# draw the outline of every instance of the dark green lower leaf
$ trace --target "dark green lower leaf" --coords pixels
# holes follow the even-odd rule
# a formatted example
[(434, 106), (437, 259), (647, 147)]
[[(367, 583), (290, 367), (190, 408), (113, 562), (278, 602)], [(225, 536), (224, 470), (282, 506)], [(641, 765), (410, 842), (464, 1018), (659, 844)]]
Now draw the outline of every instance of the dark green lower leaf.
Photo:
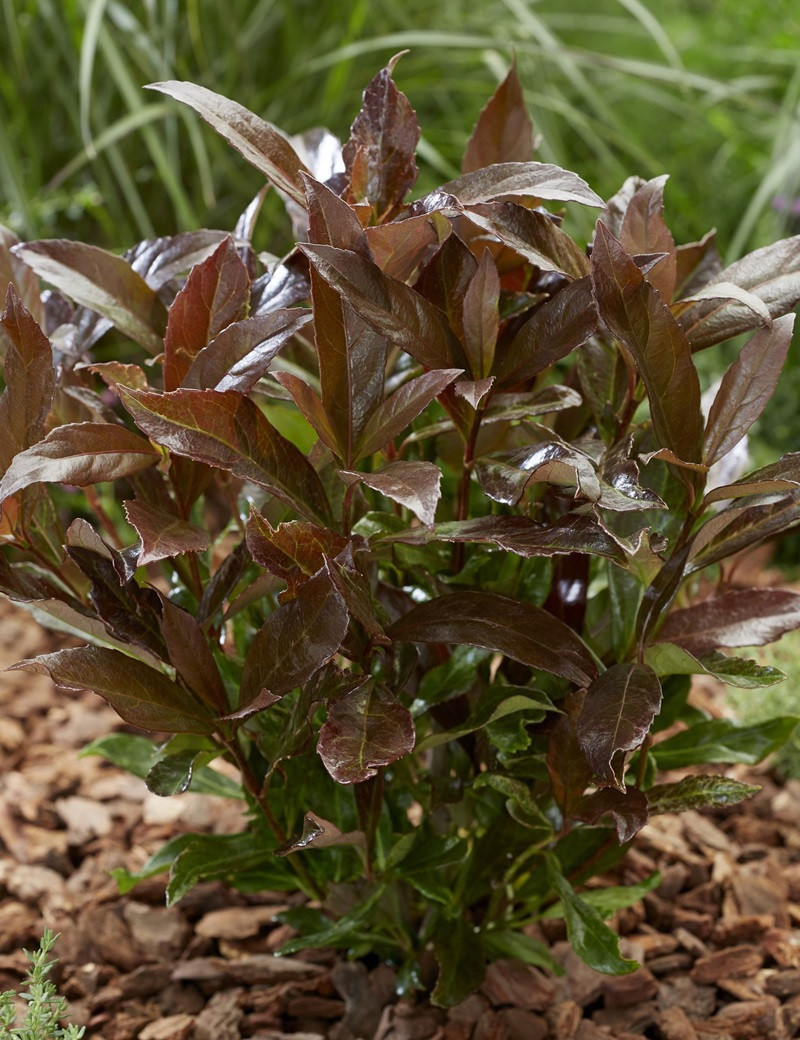
[(712, 806), (721, 806), (737, 804), (762, 789), (758, 786), (743, 783), (724, 776), (688, 776), (675, 783), (659, 785), (650, 788), (647, 793), (649, 811), (651, 815), (678, 812)]
[(800, 720), (795, 717), (779, 717), (754, 725), (742, 726), (728, 719), (716, 719), (697, 724), (659, 744), (652, 747), (651, 753), (659, 769), (666, 770), (692, 765), (714, 762), (756, 764), (781, 747), (791, 738)]
[(439, 975), (430, 1001), (438, 1007), (451, 1007), (461, 1002), (478, 989), (484, 979), (486, 968), (486, 955), (479, 930), (463, 917), (441, 918), (433, 935), (434, 951), (439, 968)]

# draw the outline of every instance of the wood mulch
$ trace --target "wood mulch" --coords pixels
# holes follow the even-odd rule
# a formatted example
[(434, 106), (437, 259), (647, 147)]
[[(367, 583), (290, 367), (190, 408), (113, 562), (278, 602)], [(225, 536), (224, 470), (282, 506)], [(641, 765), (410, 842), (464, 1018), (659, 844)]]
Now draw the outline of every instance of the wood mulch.
[[(168, 838), (184, 830), (235, 832), (243, 827), (240, 806), (192, 794), (164, 800), (149, 793), (144, 784), (95, 757), (79, 758), (76, 749), (120, 726), (116, 715), (95, 697), (57, 694), (47, 680), (16, 671), (0, 677), (0, 990), (19, 987), (26, 963), (20, 948), (36, 945), (44, 925), (59, 931), (57, 982), (71, 1005), (72, 1019), (97, 1040), (275, 1040), (288, 1036), (301, 1040), (599, 1040), (649, 1037), (658, 1040), (782, 1040), (800, 1036), (800, 782), (781, 784), (766, 770), (734, 773), (763, 787), (747, 804), (724, 811), (655, 818), (637, 838), (614, 882), (639, 881), (660, 869), (661, 887), (616, 917), (623, 953), (645, 965), (633, 975), (611, 979), (585, 968), (570, 950), (560, 921), (543, 922), (541, 929), (566, 973), (555, 980), (537, 969), (501, 961), (491, 966), (481, 992), (447, 1012), (397, 997), (391, 967), (349, 963), (331, 953), (315, 951), (284, 959), (272, 955), (291, 933), (272, 919), (278, 909), (298, 900), (278, 892), (245, 897), (218, 884), (200, 885), (175, 908), (165, 908), (163, 878), (150, 879), (122, 898), (107, 871), (118, 866), (136, 869)], [(0, 666), (54, 647), (24, 613), (0, 605)]]

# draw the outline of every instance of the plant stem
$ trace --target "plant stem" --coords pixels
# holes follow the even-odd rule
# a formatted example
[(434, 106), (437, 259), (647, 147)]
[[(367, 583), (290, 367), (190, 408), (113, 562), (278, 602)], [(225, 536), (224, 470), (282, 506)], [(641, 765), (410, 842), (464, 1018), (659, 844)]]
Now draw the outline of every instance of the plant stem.
[[(482, 419), (486, 408), (486, 404), (481, 404), (475, 413), (468, 437), (465, 442), (463, 454), (463, 467), (457, 493), (455, 509), (455, 521), (463, 521), (469, 518), (470, 491), (471, 477), (474, 464), (474, 453)], [(453, 549), (453, 573), (458, 573), (463, 566), (465, 549), (464, 544), (456, 542)]]

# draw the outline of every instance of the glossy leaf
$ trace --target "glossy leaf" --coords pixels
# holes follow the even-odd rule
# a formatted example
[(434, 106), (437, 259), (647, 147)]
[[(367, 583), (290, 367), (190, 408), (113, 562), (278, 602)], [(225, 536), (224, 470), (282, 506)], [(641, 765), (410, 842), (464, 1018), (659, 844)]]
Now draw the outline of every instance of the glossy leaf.
[(312, 812), (306, 812), (303, 819), (303, 826), (301, 834), (292, 839), (275, 853), (278, 856), (285, 856), (293, 852), (311, 848), (326, 848), (344, 845), (364, 847), (367, 842), (363, 831), (355, 831), (344, 833), (330, 821), (326, 820)]
[(153, 354), (161, 351), (165, 322), (164, 308), (157, 295), (124, 259), (97, 247), (62, 239), (30, 242), (15, 248), (14, 253), (41, 277), (76, 302), (104, 316), (120, 330)]
[(467, 144), (462, 163), (462, 171), (466, 173), (479, 170), (496, 163), (530, 161), (534, 151), (533, 126), (525, 104), (523, 89), (517, 71), (515, 59), (507, 75), (480, 113)]
[(431, 994), (431, 1003), (439, 1007), (452, 1007), (459, 1004), (476, 991), (483, 981), (486, 971), (485, 955), (480, 934), (476, 926), (465, 917), (442, 918), (433, 936), (434, 954), (440, 968), (435, 986)]
[(385, 274), (403, 281), (408, 281), (434, 245), (441, 242), (451, 234), (451, 224), (439, 214), (422, 214), (399, 221), (368, 227), (365, 232), (371, 253), (375, 262)]
[(677, 273), (676, 250), (674, 239), (663, 218), (663, 191), (668, 178), (663, 174), (639, 186), (629, 201), (617, 236), (621, 245), (631, 255), (665, 253), (667, 258), (647, 277), (651, 284), (657, 289), (665, 303), (670, 303), (675, 289)]
[(102, 696), (125, 721), (141, 729), (166, 732), (212, 734), (216, 727), (212, 714), (179, 686), (162, 673), (114, 650), (96, 647), (82, 647), (60, 651), (17, 663), (13, 668), (47, 675), (60, 687), (75, 691), (90, 690)]
[(574, 279), (586, 276), (589, 272), (589, 262), (584, 251), (542, 210), (530, 210), (516, 203), (504, 202), (471, 205), (465, 211), (465, 215), (470, 221), (491, 234), (526, 260), (545, 271), (559, 271)]
[(5, 473), (0, 484), (0, 503), (18, 491), (37, 483), (61, 483), (85, 486), (129, 476), (154, 464), (158, 459), (157, 453), (148, 441), (123, 427), (108, 423), (77, 423), (56, 427), (44, 439), (17, 455)]
[(498, 197), (509, 196), (533, 197), (538, 199), (578, 203), (602, 209), (604, 201), (576, 174), (551, 164), (532, 162), (503, 162), (493, 164), (485, 168), (466, 173), (442, 186), (438, 191), (455, 197), (464, 205), (496, 201)]
[(691, 544), (687, 573), (695, 571), (732, 555), (767, 538), (787, 530), (800, 522), (800, 492), (794, 490), (775, 495), (769, 495), (763, 500), (756, 499), (756, 504), (731, 505), (710, 518), (698, 531)]
[(647, 389), (654, 431), (659, 444), (686, 462), (699, 462), (702, 424), (699, 381), (686, 337), (655, 289), (646, 281), (636, 265), (600, 222), (597, 232), (592, 257), (592, 278), (598, 309), (607, 328), (629, 351)]
[(749, 589), (728, 589), (719, 594), (701, 602), (671, 613), (659, 633), (659, 639), (680, 645), (694, 654), (723, 647), (734, 647), (764, 645), (778, 639), (786, 633), (800, 627), (800, 594), (785, 589), (753, 588)]
[[(600, 887), (586, 890), (581, 895), (582, 902), (596, 910), (605, 921), (618, 911), (630, 907), (641, 900), (660, 885), (662, 879), (660, 872), (655, 872), (641, 882), (616, 886)], [(541, 916), (544, 919), (564, 918), (564, 904), (560, 901), (547, 909)], [(618, 791), (602, 791), (603, 796), (615, 794), (622, 798)]]
[(0, 292), (7, 293), (7, 286), (12, 285), (25, 308), (29, 311), (36, 322), (41, 324), (44, 319), (44, 310), (40, 296), (40, 286), (38, 278), (33, 270), (11, 251), (14, 247), (20, 244), (16, 235), (8, 228), (0, 223)]
[(652, 747), (651, 752), (659, 769), (667, 770), (714, 762), (756, 764), (781, 747), (791, 738), (800, 720), (793, 717), (778, 717), (753, 725), (741, 725), (727, 719), (714, 719), (697, 724)]
[(392, 76), (396, 57), (372, 79), (364, 91), (362, 107), (351, 128), (351, 137), (341, 152), (349, 179), (349, 191), (356, 202), (368, 201), (378, 218), (377, 223), (395, 209), (415, 183), (417, 176), (415, 153), (420, 133), (415, 113), (406, 97), (395, 85)]
[(440, 488), (442, 473), (438, 466), (428, 462), (395, 461), (380, 469), (369, 473), (341, 470), (342, 477), (349, 483), (358, 482), (362, 483), (411, 510), (423, 524), (430, 526), (434, 522), (436, 507), (441, 495)]
[(187, 552), (201, 552), (209, 547), (210, 539), (208, 532), (198, 525), (181, 519), (176, 515), (144, 501), (134, 499), (123, 502), (128, 521), (135, 529), (142, 543), (138, 558), (138, 565), (142, 566), (160, 560), (181, 555)]
[(544, 482), (574, 490), (575, 497), (581, 496), (596, 502), (601, 497), (601, 489), (594, 466), (583, 453), (560, 441), (551, 441), (519, 449), (503, 457), (496, 458), (490, 457), (479, 459), (475, 466), (476, 475), (483, 490), (489, 498), (506, 505), (518, 505), (531, 483)]
[(596, 970), (605, 974), (618, 975), (630, 973), (639, 967), (636, 961), (621, 958), (619, 952), (619, 939), (603, 921), (598, 911), (579, 897), (563, 874), (556, 857), (548, 853), (545, 857), (548, 882), (561, 900), (567, 929), (567, 936), (574, 950), (585, 963)]
[(349, 543), (348, 539), (334, 531), (305, 521), (290, 521), (273, 528), (265, 518), (252, 507), (246, 526), (247, 546), (255, 561), (261, 566), (293, 586), (315, 575), (323, 565), (326, 557), (335, 558)]
[(645, 650), (645, 661), (659, 676), (678, 675), (709, 674), (730, 685), (747, 689), (771, 686), (783, 680), (786, 676), (777, 668), (759, 665), (754, 661), (731, 657), (712, 651), (694, 654), (683, 647), (668, 642), (657, 642)]
[(589, 278), (582, 278), (565, 287), (553, 298), (538, 308), (518, 332), (496, 365), (495, 374), (504, 387), (509, 387), (527, 381), (570, 353), (596, 333), (598, 326), (597, 312)]
[(36, 443), (44, 436), (45, 424), (51, 408), (55, 391), (55, 375), (50, 342), (25, 306), (13, 285), (9, 284), (5, 299), (5, 310), (0, 321), (7, 338), (7, 346), (3, 371), (5, 386), (0, 402), (0, 464), (5, 470), (16, 454)]
[(362, 782), (376, 775), (379, 769), (410, 753), (414, 749), (415, 733), (413, 720), (408, 710), (393, 696), (371, 681), (337, 701), (329, 707), (327, 720), (320, 730), (317, 751), (331, 777), (338, 783), (349, 784)]
[(427, 372), (405, 383), (377, 407), (365, 426), (359, 449), (359, 457), (363, 458), (378, 451), (400, 434), (434, 400), (462, 374), (463, 369), (443, 369)]
[(430, 749), (460, 738), (470, 733), (483, 729), (492, 723), (512, 715), (524, 715), (535, 720), (542, 720), (546, 712), (558, 710), (547, 696), (527, 687), (514, 687), (494, 686), (483, 693), (475, 709), (463, 723), (444, 730), (431, 733), (418, 744), (417, 750), (422, 751)]
[(164, 388), (169, 391), (177, 389), (182, 383), (194, 359), (223, 329), (244, 317), (249, 300), (250, 278), (230, 236), (204, 261), (193, 268), (184, 286), (177, 295), (169, 311), (164, 346)]
[[(800, 236), (795, 236), (756, 250), (723, 270), (718, 281), (731, 283), (762, 299), (773, 319), (789, 313), (800, 299)], [(677, 319), (694, 350), (703, 349), (721, 341), (750, 330), (762, 323), (762, 319), (754, 313), (751, 307), (736, 300), (702, 300), (681, 311)]]
[(642, 744), (661, 706), (662, 693), (660, 684), (654, 671), (646, 665), (626, 663), (614, 665), (595, 679), (587, 691), (582, 710), (577, 722), (577, 735), (588, 763), (603, 785), (612, 785), (624, 791), (623, 778), (626, 764), (632, 752)]
[(181, 275), (207, 259), (227, 237), (224, 231), (201, 229), (141, 242), (126, 254), (126, 259), (151, 288), (158, 291)]
[(418, 274), (413, 288), (437, 308), (445, 317), (449, 326), (460, 340), (464, 342), (464, 300), (468, 289), (478, 272), (478, 263), (473, 253), (458, 235), (450, 234)]
[(474, 591), (464, 591), (436, 598), (417, 606), (393, 624), (387, 633), (394, 639), (413, 642), (463, 644), (483, 647), (508, 656), (514, 660), (565, 678), (579, 686), (587, 685), (597, 673), (597, 667), (590, 651), (572, 630), (545, 611), (526, 603), (490, 593)]
[(649, 791), (647, 796), (635, 787), (605, 788), (584, 796), (574, 810), (575, 817), (587, 823), (595, 824), (609, 814), (613, 819), (620, 844), (626, 844), (647, 824), (649, 813)]
[(460, 345), (435, 308), (414, 290), (403, 283), (384, 274), (375, 264), (351, 251), (328, 246), (308, 244), (302, 247), (313, 267), (375, 331), (406, 352), (422, 365), (431, 368), (449, 368), (463, 363), (463, 352)]
[(253, 481), (310, 518), (330, 519), (330, 508), (321, 482), (305, 456), (273, 427), (252, 400), (235, 391), (195, 390), (184, 389), (166, 393), (122, 390), (123, 402), (138, 426), (158, 443), (176, 454), (226, 470), (243, 479)]
[(179, 676), (198, 697), (218, 714), (225, 714), (229, 708), (228, 697), (208, 641), (195, 618), (187, 611), (161, 595), (162, 617), (161, 632), (168, 650), (170, 663), (174, 666)]
[(759, 418), (775, 390), (787, 356), (792, 337), (795, 316), (793, 314), (776, 320), (772, 328), (761, 330), (743, 347), (737, 359), (724, 375), (709, 413), (704, 437), (703, 456), (709, 466), (726, 455), (745, 435), (755, 421)]
[(722, 264), (716, 241), (716, 230), (711, 230), (699, 241), (678, 246), (676, 250), (676, 287), (674, 298), (679, 299), (719, 280), (722, 270)]
[(685, 777), (676, 782), (652, 786), (647, 793), (647, 803), (651, 815), (673, 813), (710, 807), (720, 807), (738, 804), (761, 790), (758, 786), (745, 783), (723, 776), (694, 775)]
[(298, 586), (295, 598), (275, 609), (250, 642), (243, 668), (239, 708), (247, 706), (265, 689), (275, 696), (282, 696), (305, 682), (336, 654), (345, 636), (349, 620), (349, 614), (342, 598), (334, 586), (326, 566), (312, 578)]
[(276, 187), (286, 194), (303, 208), (306, 200), (300, 173), (308, 172), (287, 139), (273, 126), (237, 103), (195, 83), (175, 81), (148, 84), (149, 89), (156, 90), (185, 104), (193, 109)]
[(499, 307), (500, 281), (498, 272), (490, 251), (484, 249), (477, 270), (465, 292), (463, 303), (463, 325), (465, 350), (471, 366), (473, 377), (477, 380), (485, 380), (491, 371), (499, 328)]

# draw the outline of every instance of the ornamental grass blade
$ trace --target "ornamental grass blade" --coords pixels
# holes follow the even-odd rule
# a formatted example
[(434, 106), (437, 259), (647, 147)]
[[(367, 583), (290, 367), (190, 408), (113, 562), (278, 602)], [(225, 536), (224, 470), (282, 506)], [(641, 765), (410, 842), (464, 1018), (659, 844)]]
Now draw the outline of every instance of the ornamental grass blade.
[(702, 424), (699, 381), (686, 337), (656, 290), (645, 279), (633, 260), (599, 221), (592, 256), (592, 279), (598, 311), (608, 330), (631, 354), (647, 390), (654, 431), (659, 444), (686, 462), (699, 462)]
[(76, 691), (89, 690), (104, 698), (124, 721), (141, 729), (157, 732), (212, 734), (216, 728), (213, 713), (161, 672), (115, 650), (97, 647), (81, 647), (63, 650), (20, 662), (12, 668), (47, 675), (61, 688)]
[(5, 299), (5, 310), (0, 321), (7, 338), (7, 346), (3, 370), (5, 389), (0, 400), (0, 465), (6, 470), (15, 455), (36, 443), (44, 436), (45, 423), (51, 409), (55, 390), (55, 375), (50, 342), (21, 299), (13, 284), (9, 284)]
[(418, 173), (415, 157), (420, 132), (415, 113), (407, 98), (394, 84), (392, 73), (399, 54), (373, 78), (364, 91), (362, 107), (351, 128), (351, 135), (342, 152), (349, 183), (349, 194), (355, 202), (368, 201), (380, 224), (395, 210), (415, 183)]
[(313, 267), (373, 329), (427, 368), (450, 368), (456, 365), (464, 366), (464, 358), (461, 346), (436, 309), (416, 291), (403, 283), (386, 275), (372, 262), (351, 251), (328, 246), (307, 244), (302, 246)]
[(497, 163), (530, 161), (534, 153), (534, 128), (526, 106), (515, 58), (507, 75), (480, 113), (467, 144), (462, 162), (462, 171), (467, 174)]
[(54, 286), (71, 299), (110, 320), (116, 328), (154, 355), (162, 350), (166, 315), (163, 305), (155, 292), (124, 259), (97, 247), (62, 239), (54, 239), (28, 243), (14, 248), (14, 253), (41, 278)]
[(308, 518), (322, 520), (326, 526), (331, 517), (330, 505), (320, 479), (304, 454), (274, 428), (253, 401), (236, 391), (196, 390), (182, 389), (167, 393), (136, 391), (121, 389), (122, 400), (137, 425), (157, 443), (180, 455), (223, 469), (264, 488)]
[(237, 103), (192, 82), (166, 81), (147, 85), (149, 89), (156, 90), (191, 107), (219, 134), (274, 185), (300, 206), (305, 208), (305, 195), (301, 174), (308, 171), (284, 135), (272, 125)]
[(392, 639), (414, 642), (460, 644), (483, 647), (505, 655), (522, 663), (563, 677), (579, 686), (588, 685), (598, 672), (594, 657), (582, 641), (568, 626), (540, 608), (506, 597), (480, 591), (463, 591), (433, 599), (417, 606), (404, 615), (386, 631)]
[(442, 473), (441, 469), (432, 463), (421, 461), (395, 461), (379, 470), (368, 473), (344, 470), (339, 472), (347, 483), (360, 482), (411, 510), (424, 525), (431, 526), (434, 521), (436, 507), (440, 498)]
[(331, 705), (328, 710), (328, 718), (319, 731), (317, 751), (327, 771), (337, 783), (345, 784), (360, 783), (376, 775), (379, 769), (410, 753), (415, 745), (415, 729), (411, 713), (394, 696), (376, 683), (371, 681)]
[(737, 359), (724, 375), (709, 413), (704, 436), (703, 453), (706, 464), (710, 466), (729, 452), (744, 436), (763, 411), (776, 389), (791, 343), (796, 315), (792, 314), (777, 319), (771, 328), (764, 329), (754, 335), (742, 349)]
[(729, 589), (704, 601), (671, 613), (658, 633), (658, 638), (681, 646), (694, 654), (725, 647), (761, 646), (777, 640), (783, 635), (800, 627), (800, 594), (786, 589), (752, 588), (748, 589)]
[(184, 286), (177, 295), (169, 311), (164, 346), (164, 388), (169, 391), (177, 389), (182, 383), (192, 363), (200, 352), (226, 327), (244, 317), (249, 303), (250, 277), (235, 247), (233, 240), (229, 235), (207, 259), (193, 268)]
[(0, 503), (24, 488), (39, 482), (73, 484), (81, 487), (132, 475), (156, 463), (159, 457), (149, 441), (121, 426), (109, 423), (77, 423), (56, 427), (41, 441), (15, 456), (0, 483)]
[(614, 786), (624, 791), (623, 779), (626, 765), (631, 753), (642, 744), (660, 707), (662, 698), (661, 686), (655, 673), (650, 667), (640, 664), (626, 663), (614, 665), (594, 680), (587, 692), (577, 724), (578, 739), (588, 762), (594, 773), (604, 786)]
[(299, 585), (295, 599), (278, 607), (252, 639), (244, 662), (239, 709), (245, 707), (266, 689), (274, 696), (280, 697), (306, 682), (328, 661), (336, 654), (347, 632), (349, 613), (325, 566), (312, 578)]

